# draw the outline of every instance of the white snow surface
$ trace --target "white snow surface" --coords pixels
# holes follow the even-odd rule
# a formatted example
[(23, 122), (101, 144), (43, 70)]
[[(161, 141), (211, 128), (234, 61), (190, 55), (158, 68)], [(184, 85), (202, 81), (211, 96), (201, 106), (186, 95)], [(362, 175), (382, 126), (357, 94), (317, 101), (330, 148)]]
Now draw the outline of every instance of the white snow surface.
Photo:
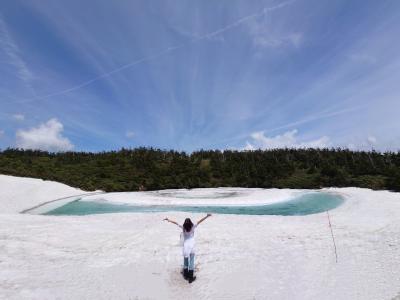
[(45, 202), (64, 197), (87, 193), (87, 192), (56, 182), (50, 181), (46, 181), (39, 179), (16, 177), (12, 176), (0, 175), (0, 213), (14, 213), (19, 212)]
[(205, 188), (203, 189), (183, 189), (141, 192), (110, 193), (83, 197), (81, 201), (86, 201), (101, 200), (116, 203), (138, 205), (194, 205), (198, 206), (207, 205), (213, 206), (218, 205), (230, 206), (247, 205), (257, 205), (270, 204), (289, 200), (299, 194), (304, 192), (304, 190), (272, 189), (246, 188)]
[[(335, 262), (334, 250), (326, 213), (303, 216), (272, 216), (214, 215), (199, 226), (196, 232), (196, 281), (190, 284), (183, 280), (180, 271), (182, 261), (178, 227), (162, 221), (165, 213), (127, 213), (79, 216), (48, 216), (21, 214), (17, 212), (52, 199), (85, 193), (58, 183), (25, 178), (0, 176), (0, 299), (368, 299), (398, 299), (400, 295), (400, 194), (386, 191), (374, 191), (356, 188), (331, 188), (326, 191), (341, 193), (346, 199), (344, 204), (330, 212), (338, 253), (338, 263)], [(186, 216), (198, 220), (203, 215), (175, 212), (167, 215), (181, 223)], [(202, 190), (196, 190), (197, 195), (195, 201), (201, 202)], [(220, 198), (213, 201), (233, 201), (234, 196), (231, 200)], [(265, 190), (266, 195), (272, 195), (275, 191)], [(203, 196), (207, 197), (211, 191), (205, 190)], [(286, 190), (287, 195), (297, 191)], [(174, 198), (172, 194), (161, 198)]]

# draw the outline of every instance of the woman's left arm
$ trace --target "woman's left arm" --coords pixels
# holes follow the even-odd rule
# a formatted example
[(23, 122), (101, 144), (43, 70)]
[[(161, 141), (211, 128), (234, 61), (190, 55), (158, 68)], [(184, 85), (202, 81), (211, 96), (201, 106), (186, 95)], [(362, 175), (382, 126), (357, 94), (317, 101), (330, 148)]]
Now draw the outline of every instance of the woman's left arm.
[(212, 215), (208, 213), (208, 214), (197, 222), (197, 226), (198, 225), (209, 217), (212, 216)]

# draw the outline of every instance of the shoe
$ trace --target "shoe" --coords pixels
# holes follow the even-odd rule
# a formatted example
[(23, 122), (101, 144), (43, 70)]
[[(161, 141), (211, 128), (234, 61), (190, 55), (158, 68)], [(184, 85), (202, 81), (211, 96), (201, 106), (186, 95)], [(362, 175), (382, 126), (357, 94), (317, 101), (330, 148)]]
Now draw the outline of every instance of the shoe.
[(194, 276), (194, 272), (193, 270), (189, 270), (188, 273), (188, 279), (189, 283), (191, 283), (197, 278)]
[(183, 271), (183, 276), (185, 280), (186, 278), (186, 281), (189, 277), (189, 270), (186, 268), (184, 268)]

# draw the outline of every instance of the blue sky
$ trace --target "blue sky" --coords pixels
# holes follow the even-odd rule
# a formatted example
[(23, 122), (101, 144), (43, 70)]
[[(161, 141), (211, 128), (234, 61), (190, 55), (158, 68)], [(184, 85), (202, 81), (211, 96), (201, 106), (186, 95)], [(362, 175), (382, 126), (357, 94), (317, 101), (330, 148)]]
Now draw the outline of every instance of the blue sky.
[(94, 1), (4, 0), (0, 4), (0, 147), (36, 148), (54, 151), (71, 150), (97, 151), (142, 146), (191, 151), (199, 149), (245, 149), (285, 147), (348, 147), (354, 149), (400, 150), (400, 1), (343, 1), (337, 0), (251, 1), (215, 0), (189, 1), (118, 1), (98, 0)]

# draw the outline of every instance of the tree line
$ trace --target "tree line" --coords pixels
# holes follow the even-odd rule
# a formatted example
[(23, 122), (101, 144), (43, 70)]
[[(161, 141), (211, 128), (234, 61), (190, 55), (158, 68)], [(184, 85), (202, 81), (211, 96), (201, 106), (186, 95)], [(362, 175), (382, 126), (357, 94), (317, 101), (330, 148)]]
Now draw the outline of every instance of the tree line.
[(351, 151), (347, 149), (283, 149), (244, 151), (224, 150), (200, 150), (190, 154), (183, 152), (150, 148), (123, 149), (122, 150), (95, 153), (87, 152), (72, 152), (54, 153), (32, 150), (8, 149), (0, 152), (0, 174), (38, 178), (57, 181), (68, 185), (86, 190), (126, 191), (184, 188), (233, 187), (284, 188), (297, 188), (346, 187), (351, 186), (400, 191), (400, 152), (391, 152), (383, 153), (372, 151)]

